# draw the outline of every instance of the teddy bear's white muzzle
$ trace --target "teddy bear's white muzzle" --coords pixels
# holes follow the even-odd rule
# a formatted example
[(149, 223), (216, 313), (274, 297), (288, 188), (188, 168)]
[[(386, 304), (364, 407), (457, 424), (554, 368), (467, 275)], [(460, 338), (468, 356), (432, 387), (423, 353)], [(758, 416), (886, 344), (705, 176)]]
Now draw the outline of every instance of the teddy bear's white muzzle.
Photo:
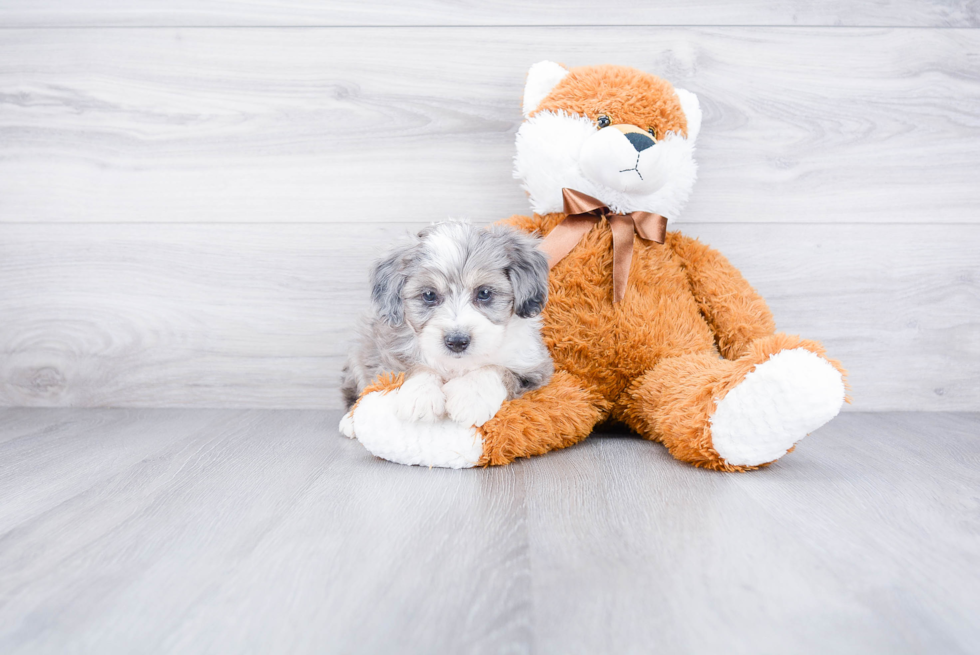
[(584, 142), (580, 155), (580, 167), (583, 174), (595, 183), (626, 193), (647, 194), (654, 193), (663, 187), (668, 181), (670, 172), (665, 149), (661, 144), (634, 143), (627, 135), (616, 129), (607, 128), (599, 130)]

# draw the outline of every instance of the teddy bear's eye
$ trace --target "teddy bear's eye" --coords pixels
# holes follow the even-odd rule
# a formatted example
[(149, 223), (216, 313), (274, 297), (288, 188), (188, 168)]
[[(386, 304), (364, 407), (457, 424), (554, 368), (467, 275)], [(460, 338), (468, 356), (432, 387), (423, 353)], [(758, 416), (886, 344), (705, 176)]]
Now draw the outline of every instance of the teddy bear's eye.
[(648, 132), (655, 142), (657, 140), (655, 128), (651, 127), (649, 129), (648, 127)]
[(597, 120), (597, 124), (600, 129), (607, 127), (612, 123), (609, 117), (605, 115), (600, 115)]

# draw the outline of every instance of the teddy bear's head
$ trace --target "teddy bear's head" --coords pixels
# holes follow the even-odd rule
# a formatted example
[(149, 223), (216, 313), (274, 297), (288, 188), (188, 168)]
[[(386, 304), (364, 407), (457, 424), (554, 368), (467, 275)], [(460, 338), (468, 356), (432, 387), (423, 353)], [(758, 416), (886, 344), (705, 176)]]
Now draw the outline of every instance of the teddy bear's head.
[(689, 195), (697, 175), (693, 147), (702, 121), (697, 96), (655, 76), (632, 68), (608, 65), (567, 69), (548, 60), (533, 65), (528, 72), (523, 101), (524, 122), (518, 131), (514, 173), (529, 194), (532, 208), (538, 214), (563, 211), (562, 188), (570, 188), (597, 198), (618, 214), (644, 210), (676, 220)]

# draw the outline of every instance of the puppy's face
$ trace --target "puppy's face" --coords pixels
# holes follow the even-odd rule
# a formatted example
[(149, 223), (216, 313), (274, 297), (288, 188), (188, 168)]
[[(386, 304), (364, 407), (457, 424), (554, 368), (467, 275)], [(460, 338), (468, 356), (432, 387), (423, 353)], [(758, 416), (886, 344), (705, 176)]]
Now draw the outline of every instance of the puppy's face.
[(444, 372), (459, 372), (487, 365), (502, 346), (511, 322), (538, 315), (546, 302), (548, 264), (532, 238), (506, 228), (483, 229), (460, 222), (447, 222), (434, 225), (420, 232), (416, 243), (398, 250), (375, 269), (375, 302), (382, 319), (392, 325), (407, 324), (416, 335), (422, 363)]
[(465, 360), (483, 359), (500, 349), (507, 325), (513, 316), (514, 292), (505, 270), (494, 262), (458, 267), (453, 260), (457, 253), (436, 251), (430, 253), (433, 257), (422, 264), (419, 271), (407, 281), (404, 292), (406, 320), (416, 333), (426, 363), (437, 368), (446, 369), (465, 367)]

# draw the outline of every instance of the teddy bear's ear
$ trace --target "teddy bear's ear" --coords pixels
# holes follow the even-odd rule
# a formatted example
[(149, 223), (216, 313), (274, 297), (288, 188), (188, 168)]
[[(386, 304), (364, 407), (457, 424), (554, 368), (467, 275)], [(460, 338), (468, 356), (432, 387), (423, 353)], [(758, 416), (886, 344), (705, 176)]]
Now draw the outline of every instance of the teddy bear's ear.
[(687, 121), (687, 140), (693, 143), (697, 138), (700, 130), (702, 119), (702, 114), (697, 96), (693, 93), (684, 89), (674, 88), (679, 99)]
[(523, 97), (523, 113), (525, 117), (535, 110), (550, 92), (569, 72), (565, 67), (550, 61), (541, 61), (531, 66), (528, 72)]

